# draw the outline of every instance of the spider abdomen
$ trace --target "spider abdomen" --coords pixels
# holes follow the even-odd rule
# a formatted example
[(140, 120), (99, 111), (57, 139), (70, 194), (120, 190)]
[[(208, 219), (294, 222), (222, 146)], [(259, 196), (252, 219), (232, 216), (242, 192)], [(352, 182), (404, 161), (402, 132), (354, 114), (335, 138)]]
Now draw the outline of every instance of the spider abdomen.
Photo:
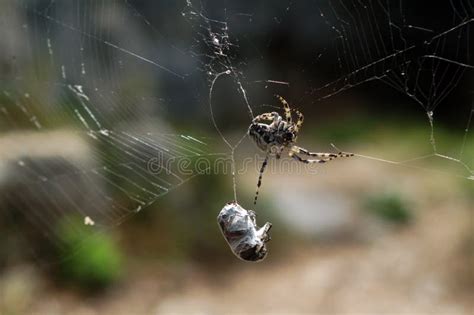
[(277, 127), (261, 123), (252, 123), (249, 128), (248, 132), (249, 136), (253, 139), (257, 146), (263, 151), (273, 153), (272, 147), (277, 147), (281, 152), (281, 149), (288, 146), (293, 142), (294, 136), (290, 129), (288, 125), (284, 124)]

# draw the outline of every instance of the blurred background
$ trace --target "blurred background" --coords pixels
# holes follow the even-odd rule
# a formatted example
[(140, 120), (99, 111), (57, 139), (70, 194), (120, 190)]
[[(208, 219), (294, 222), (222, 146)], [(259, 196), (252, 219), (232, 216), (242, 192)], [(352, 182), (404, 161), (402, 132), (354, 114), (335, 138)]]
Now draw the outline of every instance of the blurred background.
[[(0, 314), (185, 314), (363, 313), (472, 314), (474, 307), (474, 132), (472, 30), (474, 18), (473, 2), (464, 0), (437, 4), (430, 1), (259, 1), (244, 3), (239, 1), (7, 0), (0, 4)], [(336, 147), (357, 156), (307, 168), (287, 158), (271, 161), (264, 176), (257, 207), (252, 204), (263, 155), (245, 134), (252, 117), (264, 112), (282, 110), (274, 94), (281, 95), (306, 118), (297, 143), (313, 152), (333, 152)], [(257, 211), (257, 223), (273, 222), (268, 258), (258, 264), (240, 261), (231, 253), (218, 228), (215, 218), (224, 205), (236, 197), (243, 207)]]

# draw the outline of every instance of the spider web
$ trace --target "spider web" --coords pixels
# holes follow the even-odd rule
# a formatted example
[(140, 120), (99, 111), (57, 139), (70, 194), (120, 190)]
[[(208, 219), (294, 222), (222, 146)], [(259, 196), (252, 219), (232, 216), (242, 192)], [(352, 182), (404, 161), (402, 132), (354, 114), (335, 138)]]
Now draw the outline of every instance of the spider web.
[[(126, 37), (139, 38), (139, 30), (120, 25), (130, 20), (130, 9), (125, 3), (88, 1), (50, 2), (12, 1), (2, 3), (2, 35), (6, 38), (1, 60), (6, 64), (2, 75), (2, 87), (0, 111), (2, 152), (0, 165), (2, 182), (2, 216), (12, 216), (14, 221), (20, 217), (35, 228), (32, 238), (40, 236), (60, 250), (63, 246), (58, 225), (65, 225), (86, 237), (95, 230), (115, 226), (191, 179), (198, 174), (195, 164), (183, 169), (180, 160), (192, 161), (204, 157), (211, 159), (219, 153), (210, 153), (208, 147), (211, 140), (196, 135), (178, 134), (169, 125), (167, 118), (184, 100), (175, 100), (165, 93), (155, 92), (154, 77), (158, 74), (164, 76), (169, 84), (183, 84), (186, 74), (145, 56), (155, 49), (138, 40), (140, 54), (130, 51), (119, 39), (113, 39), (115, 33), (130, 32)], [(81, 218), (90, 229), (87, 233), (77, 228), (76, 217)], [(160, 54), (174, 54), (177, 49), (167, 45)], [(199, 168), (199, 173), (205, 173), (206, 169)]]
[[(404, 13), (406, 9), (403, 2), (363, 1), (329, 2), (329, 8), (320, 11), (321, 18), (330, 26), (336, 37), (336, 42), (339, 66), (344, 75), (318, 88), (313, 89), (311, 95), (317, 95), (321, 99), (328, 98), (367, 82), (376, 80), (384, 83), (406, 96), (424, 110), (430, 126), (430, 143), (433, 151), (429, 154), (400, 162), (390, 161), (385, 162), (403, 164), (417, 160), (435, 157), (457, 163), (464, 171), (463, 177), (473, 179), (472, 161), (463, 159), (474, 109), (472, 99), (470, 108), (466, 106), (460, 116), (465, 118), (464, 136), (457, 157), (449, 156), (439, 151), (436, 144), (435, 129), (435, 113), (440, 103), (449, 106), (445, 100), (467, 75), (472, 80), (471, 50), (470, 29), (473, 22), (473, 5), (468, 1), (450, 2), (443, 14), (432, 19), (427, 18), (427, 25), (412, 24), (414, 20)], [(385, 16), (385, 20), (380, 23), (372, 19), (374, 15)], [(446, 24), (438, 23), (444, 17)], [(415, 37), (413, 32), (422, 33)], [(448, 16), (445, 12), (452, 12)]]
[[(473, 180), (472, 156), (465, 157), (465, 149), (472, 141), (470, 130), (474, 108), (473, 98), (458, 106), (464, 134), (455, 156), (438, 148), (435, 133), (435, 113), (439, 105), (450, 106), (445, 100), (462, 82), (472, 82), (471, 50), (470, 27), (474, 21), (472, 4), (466, 1), (450, 1), (441, 11), (439, 16), (433, 16), (423, 25), (412, 23), (419, 20), (404, 12), (410, 10), (403, 1), (326, 1), (310, 7), (318, 14), (319, 20), (314, 23), (314, 29), (324, 23), (331, 35), (330, 43), (318, 53), (317, 62), (333, 64), (332, 73), (338, 77), (323, 83), (310, 83), (301, 100), (309, 98), (312, 103), (335, 97), (344, 92), (374, 81), (383, 83), (403, 95), (411, 102), (421, 107), (428, 121), (431, 152), (401, 160), (392, 160), (361, 154), (355, 154), (359, 157), (401, 166), (446, 174)], [(253, 78), (250, 64), (239, 60), (239, 45), (244, 39), (231, 30), (242, 27), (234, 22), (242, 16), (249, 19), (249, 23), (262, 23), (256, 13), (234, 12), (234, 8), (226, 7), (213, 17), (201, 6), (197, 7), (188, 1), (188, 9), (184, 15), (193, 22), (197, 40), (204, 50), (199, 55), (204, 60), (203, 69), (209, 77), (209, 109), (213, 125), (228, 148), (234, 164), (236, 150), (241, 145), (243, 137), (232, 142), (224, 135), (213, 111), (213, 94), (216, 84), (222, 77), (230, 76), (252, 119), (254, 115), (246, 89), (253, 89), (255, 84), (265, 83), (265, 90), (272, 84), (290, 86), (289, 82), (276, 79)], [(299, 11), (291, 1), (280, 10), (280, 15), (271, 17), (278, 24), (282, 24), (292, 10)], [(420, 166), (419, 162), (431, 158), (440, 159), (450, 164), (443, 169)], [(235, 169), (234, 165), (233, 172), (234, 199), (238, 201)], [(324, 53), (330, 45), (337, 55)], [(332, 143), (335, 150), (341, 151)], [(444, 23), (440, 23), (440, 15)]]
[[(399, 161), (357, 153), (360, 157), (393, 164), (442, 172), (467, 179), (474, 179), (472, 157), (466, 155), (466, 150), (474, 141), (471, 129), (474, 112), (472, 96), (472, 65), (470, 30), (474, 21), (474, 9), (469, 1), (448, 2), (439, 15), (419, 18), (417, 5), (402, 1), (335, 1), (301, 2), (283, 1), (254, 4), (188, 1), (165, 4), (124, 0), (110, 1), (26, 1), (2, 1), (0, 5), (1, 46), (0, 151), (1, 213), (20, 213), (47, 239), (59, 247), (63, 246), (55, 228), (55, 222), (68, 219), (71, 214), (79, 215), (92, 232), (97, 228), (115, 226), (203, 172), (195, 164), (184, 172), (175, 161), (185, 158), (192, 159), (228, 156), (232, 163), (231, 177), (235, 195), (228, 198), (238, 200), (237, 151), (245, 141), (246, 130), (250, 119), (267, 108), (273, 94), (285, 94), (294, 89), (301, 97), (294, 103), (318, 106), (371, 84), (380, 83), (388, 86), (413, 105), (421, 109), (428, 123), (430, 151), (423, 155), (411, 156)], [(462, 122), (462, 138), (457, 152), (445, 152), (435, 136), (439, 108), (454, 106)], [(297, 50), (294, 56), (279, 46), (275, 30), (292, 32)], [(285, 52), (292, 70), (278, 71), (279, 61), (286, 56), (269, 55), (269, 48)], [(420, 162), (432, 158), (441, 159), (458, 167), (433, 168)], [(301, 83), (296, 77), (306, 72), (317, 73), (321, 68), (325, 73)], [(315, 57), (309, 64), (298, 59), (300, 53), (314, 52)], [(452, 92), (465, 96), (461, 104), (450, 104)], [(225, 148), (220, 153), (214, 144), (220, 138)], [(298, 19), (302, 12), (307, 12), (306, 19)], [(206, 129), (213, 136), (199, 135)], [(181, 131), (172, 125), (184, 126)], [(233, 117), (232, 123), (223, 123)]]

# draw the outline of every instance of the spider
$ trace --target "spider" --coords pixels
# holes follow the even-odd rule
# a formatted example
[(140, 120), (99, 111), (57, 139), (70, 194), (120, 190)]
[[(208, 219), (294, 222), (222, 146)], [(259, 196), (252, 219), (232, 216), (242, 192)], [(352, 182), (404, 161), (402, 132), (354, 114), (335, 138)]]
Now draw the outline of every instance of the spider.
[[(304, 118), (303, 114), (299, 110), (294, 110), (297, 116), (297, 122), (293, 122), (291, 110), (289, 105), (285, 99), (279, 95), (275, 95), (283, 105), (284, 111), (284, 118), (280, 116), (277, 112), (265, 113), (259, 115), (254, 118), (248, 130), (248, 134), (262, 151), (267, 153), (260, 170), (254, 202), (256, 206), (260, 187), (262, 182), (262, 177), (268, 162), (269, 156), (274, 155), (278, 160), (287, 147), (289, 150), (288, 155), (297, 161), (304, 163), (325, 163), (339, 157), (351, 157), (355, 154), (342, 152), (336, 153), (314, 153), (295, 145), (299, 132), (303, 124)], [(301, 155), (318, 158), (320, 159), (307, 159), (300, 156)], [(270, 124), (263, 123), (270, 120)]]

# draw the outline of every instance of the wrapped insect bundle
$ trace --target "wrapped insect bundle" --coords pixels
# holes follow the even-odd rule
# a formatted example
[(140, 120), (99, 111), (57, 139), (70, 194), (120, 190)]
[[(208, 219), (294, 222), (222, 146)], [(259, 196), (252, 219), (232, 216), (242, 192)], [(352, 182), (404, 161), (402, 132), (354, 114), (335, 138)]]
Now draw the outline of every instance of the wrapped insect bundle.
[(266, 256), (267, 252), (266, 243), (271, 239), (268, 233), (272, 226), (269, 222), (265, 223), (263, 227), (259, 228), (256, 223), (256, 215), (254, 211), (245, 209), (235, 202), (228, 202), (220, 212), (217, 218), (218, 224), (224, 237), (229, 245), (233, 253), (239, 258), (246, 261), (262, 261)]

